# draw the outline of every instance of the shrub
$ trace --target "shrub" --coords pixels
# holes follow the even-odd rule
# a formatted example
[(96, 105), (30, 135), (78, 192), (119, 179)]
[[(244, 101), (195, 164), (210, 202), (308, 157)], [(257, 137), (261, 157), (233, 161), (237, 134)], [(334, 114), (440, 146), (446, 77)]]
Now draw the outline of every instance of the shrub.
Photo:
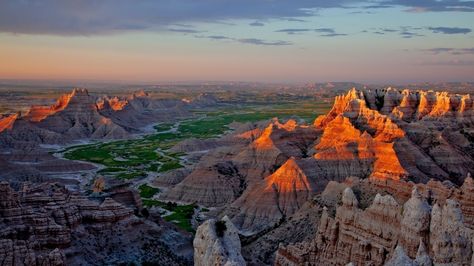
[(215, 228), (217, 236), (219, 237), (223, 237), (225, 230), (227, 229), (225, 221), (217, 221), (215, 224)]

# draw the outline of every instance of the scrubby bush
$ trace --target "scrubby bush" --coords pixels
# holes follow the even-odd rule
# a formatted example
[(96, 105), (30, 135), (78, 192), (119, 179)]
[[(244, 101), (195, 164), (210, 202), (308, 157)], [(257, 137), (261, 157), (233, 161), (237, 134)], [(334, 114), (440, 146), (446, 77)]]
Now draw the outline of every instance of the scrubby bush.
[(219, 237), (223, 237), (225, 230), (227, 229), (225, 221), (217, 221), (215, 224), (215, 228), (217, 236)]

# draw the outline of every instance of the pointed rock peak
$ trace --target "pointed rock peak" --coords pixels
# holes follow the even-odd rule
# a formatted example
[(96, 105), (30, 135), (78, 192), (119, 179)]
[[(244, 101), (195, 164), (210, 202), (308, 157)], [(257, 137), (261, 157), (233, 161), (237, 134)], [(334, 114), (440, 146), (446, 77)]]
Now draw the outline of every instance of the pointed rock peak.
[(140, 90), (139, 90), (133, 93), (133, 97), (147, 97), (150, 95), (142, 89)]
[(226, 214), (222, 219), (223, 222), (225, 222), (227, 228), (227, 232), (233, 233), (237, 233), (238, 231), (237, 229), (231, 220)]
[(71, 96), (80, 95), (86, 95), (88, 96), (89, 94), (87, 89), (83, 88), (74, 88), (71, 94), (70, 94)]
[(472, 177), (471, 178), (471, 173), (468, 173), (464, 181), (463, 186), (473, 187), (474, 185), (474, 181)]
[(432, 206), (432, 210), (431, 212), (432, 216), (442, 215), (441, 214), (441, 208), (439, 204), (437, 203), (436, 203)]
[(417, 186), (415, 185), (412, 190), (411, 195), (412, 198), (422, 199), (422, 195), (420, 193)]
[(110, 106), (114, 111), (118, 111), (123, 109), (128, 103), (129, 102), (125, 99), (121, 99), (117, 97), (114, 97), (110, 99), (109, 98), (108, 102)]
[(385, 265), (386, 266), (399, 266), (403, 265), (404, 266), (414, 266), (416, 265), (407, 255), (403, 248), (399, 245), (398, 244), (391, 258)]
[(4, 116), (0, 115), (0, 132), (1, 132), (7, 129), (11, 129), (13, 126), (16, 120), (18, 119), (19, 115), (17, 112), (16, 114), (12, 114)]
[(352, 207), (358, 207), (358, 201), (353, 191), (350, 187), (347, 187), (343, 192), (342, 198), (342, 202), (343, 206)]
[(282, 124), (279, 124), (279, 128), (282, 128), (286, 130), (287, 131), (294, 131), (297, 126), (297, 121), (293, 119), (289, 119), (286, 123)]
[(285, 163), (272, 174), (272, 176), (279, 177), (286, 177), (284, 178), (293, 177), (297, 177), (297, 175), (299, 175), (306, 176), (298, 165), (294, 157), (290, 157)]
[(272, 174), (266, 178), (266, 189), (272, 189), (275, 185), (281, 193), (297, 190), (310, 190), (309, 182), (305, 174), (298, 165), (293, 157), (291, 157), (279, 168)]
[(254, 146), (258, 149), (269, 149), (275, 146), (272, 140), (271, 139), (271, 135), (273, 131), (274, 124), (272, 123), (270, 123), (265, 129), (262, 133), (259, 138), (257, 138), (254, 142)]
[(373, 204), (380, 204), (382, 200), (381, 198), (382, 198), (381, 194), (377, 193), (373, 201)]
[(360, 92), (354, 87), (350, 89), (346, 95), (347, 98), (350, 99), (360, 99), (363, 94), (360, 90)]
[(419, 266), (431, 266), (432, 264), (431, 258), (429, 256), (426, 250), (425, 244), (424, 243), (422, 239), (420, 237), (420, 241), (418, 250), (416, 256), (415, 261), (418, 265)]
[(452, 224), (457, 223), (463, 224), (463, 215), (458, 201), (451, 199), (447, 199), (445, 205), (443, 209), (443, 218), (447, 220), (445, 221), (450, 221)]

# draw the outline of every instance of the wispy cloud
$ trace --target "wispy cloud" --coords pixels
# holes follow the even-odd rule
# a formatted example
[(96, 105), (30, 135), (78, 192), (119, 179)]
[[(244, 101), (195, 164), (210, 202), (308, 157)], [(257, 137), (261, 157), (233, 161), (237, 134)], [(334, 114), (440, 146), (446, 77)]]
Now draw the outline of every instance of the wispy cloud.
[(287, 29), (283, 29), (277, 30), (274, 32), (286, 33), (290, 35), (302, 33), (313, 32), (320, 33), (319, 37), (320, 36), (327, 37), (346, 36), (349, 34), (339, 33), (337, 33), (335, 29), (331, 28), (318, 28), (314, 29), (304, 28), (289, 28)]
[(469, 28), (451, 27), (428, 27), (427, 29), (433, 32), (434, 33), (453, 34), (466, 34), (471, 32), (472, 30)]
[(474, 60), (447, 60), (445, 61), (428, 61), (419, 63), (419, 65), (441, 66), (474, 66)]
[(280, 40), (272, 41), (255, 38), (234, 38), (226, 36), (220, 35), (197, 35), (194, 37), (199, 38), (203, 38), (213, 40), (219, 40), (226, 41), (224, 40), (245, 44), (259, 45), (266, 46), (286, 46), (291, 45), (294, 43), (287, 41)]
[(256, 27), (260, 26), (264, 26), (265, 24), (261, 22), (257, 21), (251, 23), (248, 25), (253, 26), (258, 26)]
[(427, 52), (434, 54), (448, 53), (454, 55), (462, 55), (469, 54), (474, 55), (474, 47), (472, 48), (453, 48), (441, 47), (437, 47), (439, 48), (422, 49), (422, 51)]
[(300, 33), (307, 32), (311, 31), (311, 29), (299, 28), (296, 28), (292, 29), (283, 29), (277, 30), (274, 32), (278, 32), (290, 34), (295, 34)]
[(292, 45), (292, 43), (291, 42), (278, 40), (279, 41), (266, 41), (261, 39), (251, 38), (245, 38), (243, 39), (237, 39), (238, 42), (246, 44), (260, 45), (271, 46), (281, 46)]
[(318, 28), (314, 30), (315, 32), (322, 33), (320, 36), (325, 37), (335, 37), (342, 36), (346, 36), (349, 34), (341, 33), (337, 33), (335, 29), (329, 28)]
[(225, 36), (219, 35), (209, 35), (207, 36), (197, 36), (195, 37), (202, 38), (206, 38), (216, 40), (231, 40), (233, 39)]
[(193, 34), (205, 32), (203, 31), (196, 30), (190, 29), (185, 29), (169, 28), (171, 29), (166, 29), (171, 32), (172, 32), (188, 34)]
[(474, 1), (458, 0), (447, 0), (443, 1), (431, 0), (383, 0), (378, 3), (381, 5), (383, 4), (388, 5), (407, 7), (408, 9), (405, 11), (418, 13), (425, 12), (445, 12), (449, 11), (454, 12), (474, 12)]
[(417, 32), (407, 31), (401, 31), (400, 34), (402, 37), (403, 38), (407, 38), (420, 37), (424, 36), (423, 34), (415, 33)]

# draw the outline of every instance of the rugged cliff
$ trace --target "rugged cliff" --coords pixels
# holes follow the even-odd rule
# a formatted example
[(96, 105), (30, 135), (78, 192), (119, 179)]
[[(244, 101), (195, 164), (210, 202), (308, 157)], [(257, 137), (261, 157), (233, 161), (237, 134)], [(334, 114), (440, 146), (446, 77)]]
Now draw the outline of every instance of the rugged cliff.
[[(5, 265), (80, 265), (87, 264), (91, 265), (125, 263), (131, 261), (145, 261), (161, 263), (172, 265), (187, 263), (185, 259), (177, 257), (169, 248), (173, 243), (163, 244), (164, 235), (169, 238), (173, 231), (165, 226), (160, 228), (134, 216), (133, 210), (120, 204), (111, 198), (107, 198), (101, 202), (94, 201), (69, 191), (62, 186), (55, 184), (30, 185), (26, 182), (17, 193), (7, 183), (3, 181), (0, 185), (0, 249), (0, 264)], [(184, 243), (188, 241), (176, 234), (174, 241)]]
[(378, 193), (369, 207), (364, 210), (359, 208), (358, 201), (351, 188), (346, 188), (342, 196), (342, 205), (337, 208), (335, 217), (331, 217), (326, 209), (322, 215), (316, 238), (310, 241), (286, 246), (280, 246), (276, 256), (275, 265), (300, 265), (306, 263), (310, 265), (345, 265), (349, 263), (362, 266), (367, 260), (376, 265), (429, 265), (433, 264), (467, 265), (472, 262), (472, 232), (463, 222), (463, 217), (459, 202), (449, 198), (441, 207), (437, 202), (432, 207), (414, 186), (410, 199), (402, 206), (390, 195), (383, 196)]

